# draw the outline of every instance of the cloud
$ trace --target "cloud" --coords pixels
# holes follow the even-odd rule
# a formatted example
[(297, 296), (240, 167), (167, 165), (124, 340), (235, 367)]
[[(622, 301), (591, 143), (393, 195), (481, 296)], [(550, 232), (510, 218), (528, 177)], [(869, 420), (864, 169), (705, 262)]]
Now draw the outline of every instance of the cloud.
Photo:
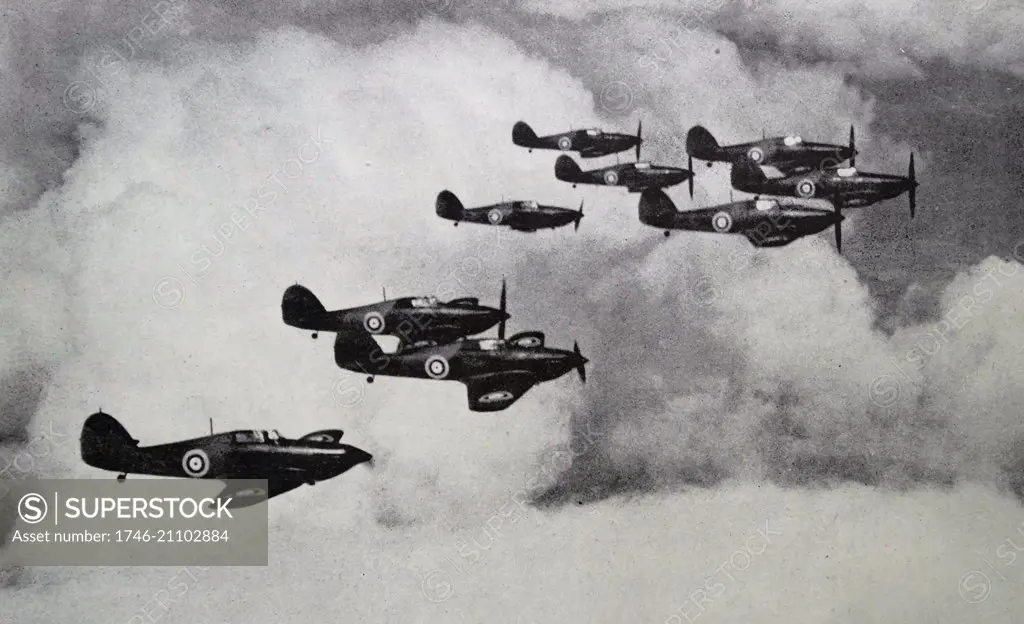
[(578, 20), (611, 14), (644, 10), (672, 16), (696, 29), (717, 30), (743, 43), (767, 43), (803, 61), (835, 61), (864, 76), (887, 78), (915, 76), (923, 77), (918, 63), (941, 59), (958, 65), (1005, 71), (1024, 77), (1024, 41), (1018, 36), (1024, 15), (1015, 3), (998, 0), (936, 0), (910, 5), (873, 1), (853, 5), (836, 0), (809, 4), (801, 0), (698, 0), (682, 4), (660, 0), (592, 0), (588, 2), (562, 3), (546, 0), (528, 0), (523, 9), (546, 15)]

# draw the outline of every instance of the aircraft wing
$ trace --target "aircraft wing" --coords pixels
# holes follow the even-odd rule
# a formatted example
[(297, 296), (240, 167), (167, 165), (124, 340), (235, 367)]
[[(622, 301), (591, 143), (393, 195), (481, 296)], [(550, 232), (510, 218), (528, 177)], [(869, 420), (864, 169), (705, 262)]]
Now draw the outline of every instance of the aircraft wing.
[(760, 248), (765, 247), (779, 247), (787, 245), (796, 240), (799, 236), (786, 232), (781, 231), (777, 228), (761, 230), (750, 229), (743, 232), (743, 234), (753, 246)]
[(525, 371), (513, 371), (498, 373), (490, 373), (466, 378), (462, 381), (467, 387), (468, 404), (471, 411), (482, 412), (500, 411), (509, 407), (527, 392), (531, 388), (538, 383), (537, 377), (532, 373)]
[(300, 472), (290, 471), (290, 474), (279, 474), (269, 478), (267, 490), (257, 487), (251, 487), (252, 483), (229, 484), (218, 494), (217, 499), (233, 499), (227, 508), (233, 509), (249, 507), (302, 486), (307, 480), (306, 476)]

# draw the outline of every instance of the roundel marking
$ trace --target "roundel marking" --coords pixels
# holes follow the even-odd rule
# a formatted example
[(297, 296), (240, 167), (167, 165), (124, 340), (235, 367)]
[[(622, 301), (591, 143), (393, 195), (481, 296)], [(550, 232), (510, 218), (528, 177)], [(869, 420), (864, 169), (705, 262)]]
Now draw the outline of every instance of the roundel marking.
[(363, 323), (364, 327), (369, 333), (376, 334), (381, 332), (385, 325), (384, 317), (378, 312), (368, 312), (364, 317)]
[(444, 356), (434, 355), (427, 359), (425, 363), (425, 370), (427, 375), (434, 379), (443, 379), (447, 377), (450, 369), (449, 363)]
[(804, 198), (808, 198), (813, 196), (816, 188), (814, 182), (809, 179), (803, 179), (797, 185), (797, 191), (800, 196)]
[(558, 146), (561, 150), (565, 151), (569, 150), (572, 146), (572, 142), (570, 138), (566, 136), (558, 138)]
[(184, 454), (182, 460), (182, 468), (188, 476), (195, 478), (200, 478), (204, 476), (208, 473), (210, 466), (209, 458), (206, 452), (201, 449), (191, 449)]
[(312, 436), (308, 436), (303, 438), (308, 441), (319, 442), (333, 442), (334, 438), (330, 434), (323, 433)]
[(478, 403), (485, 404), (506, 401), (514, 398), (512, 393), (508, 391), (502, 390), (484, 394), (478, 399)]
[(539, 346), (541, 342), (539, 338), (530, 336), (532, 337), (526, 337), (521, 339), (516, 342), (516, 345), (522, 347), (534, 347)]
[(716, 232), (725, 232), (729, 231), (733, 223), (731, 215), (728, 213), (723, 211), (715, 214), (712, 218), (712, 225)]
[(614, 185), (618, 183), (619, 177), (617, 172), (613, 170), (610, 170), (605, 172), (603, 177), (606, 184), (609, 185)]
[(764, 154), (760, 148), (755, 147), (748, 150), (748, 157), (755, 162), (759, 163), (763, 160)]
[(495, 208), (488, 211), (488, 221), (492, 224), (496, 225), (501, 223), (503, 218), (502, 212), (499, 209)]
[(242, 490), (237, 491), (233, 493), (233, 497), (243, 498), (252, 497), (261, 497), (267, 495), (267, 490), (258, 487), (256, 488), (250, 488)]

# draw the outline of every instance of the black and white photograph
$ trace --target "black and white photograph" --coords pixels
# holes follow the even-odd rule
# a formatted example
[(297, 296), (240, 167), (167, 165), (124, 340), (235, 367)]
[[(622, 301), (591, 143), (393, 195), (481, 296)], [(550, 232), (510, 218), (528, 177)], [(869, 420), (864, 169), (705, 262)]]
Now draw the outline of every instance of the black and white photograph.
[(5, 286), (0, 306), (0, 624), (319, 624), (323, 623), (1018, 624), (1024, 611), (1024, 4), (1018, 0), (142, 0), (5, 1), (0, 16), (0, 258)]

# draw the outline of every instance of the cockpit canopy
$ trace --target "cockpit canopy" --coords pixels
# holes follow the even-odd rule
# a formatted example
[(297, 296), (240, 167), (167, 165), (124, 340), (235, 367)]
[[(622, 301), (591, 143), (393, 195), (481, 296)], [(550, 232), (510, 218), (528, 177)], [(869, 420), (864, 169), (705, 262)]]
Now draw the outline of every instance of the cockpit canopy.
[(538, 210), (538, 202), (534, 200), (525, 200), (520, 202), (521, 209), (532, 210)]
[(508, 343), (521, 348), (536, 348), (543, 347), (545, 343), (545, 333), (537, 331), (527, 331), (518, 333), (508, 339)]
[(836, 174), (842, 177), (849, 177), (855, 175), (857, 172), (856, 168), (852, 167), (848, 167), (844, 168), (840, 168), (836, 170)]
[(798, 136), (788, 136), (784, 137), (783, 141), (786, 146), (793, 146), (799, 144), (803, 142), (802, 137)]
[(463, 297), (449, 301), (447, 305), (454, 306), (474, 307), (479, 305), (479, 298), (473, 297)]
[(421, 297), (413, 298), (410, 303), (412, 307), (436, 307), (439, 302), (438, 298), (435, 296), (425, 296)]
[(235, 435), (235, 442), (245, 444), (262, 444), (279, 440), (283, 438), (276, 429), (268, 431), (266, 430), (254, 430), (238, 432)]
[(649, 162), (635, 162), (634, 165), (635, 169), (641, 170), (646, 169), (650, 169), (651, 165)]
[(602, 134), (602, 130), (599, 128), (589, 128), (591, 129), (586, 129), (585, 131), (588, 136), (599, 136)]
[(755, 199), (755, 206), (756, 210), (763, 211), (771, 210), (777, 208), (779, 205), (778, 201), (774, 199)]

